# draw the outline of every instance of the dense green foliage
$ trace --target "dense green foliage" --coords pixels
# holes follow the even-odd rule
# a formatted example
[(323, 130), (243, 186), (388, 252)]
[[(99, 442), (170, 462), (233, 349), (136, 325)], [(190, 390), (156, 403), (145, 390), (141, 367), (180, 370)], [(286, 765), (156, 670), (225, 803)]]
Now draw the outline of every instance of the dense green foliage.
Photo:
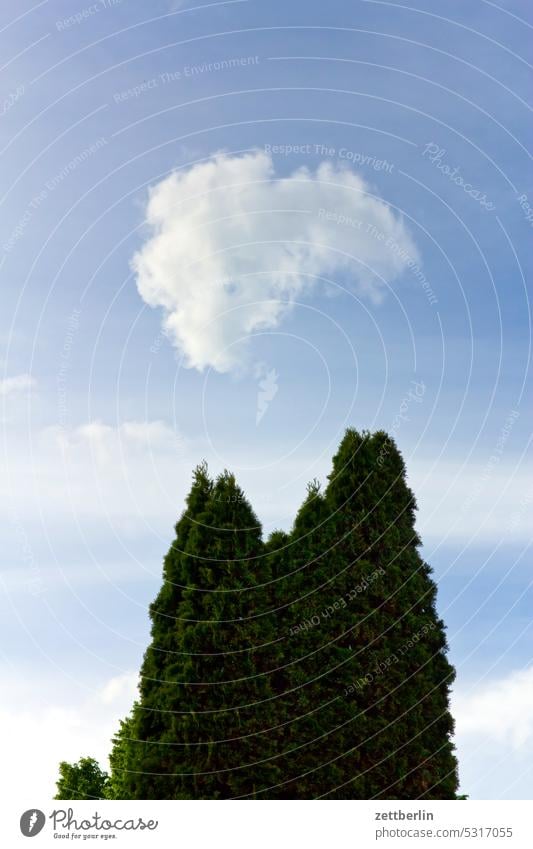
[(287, 687), (295, 690), (290, 737), (295, 753), (283, 761), (285, 789), (290, 798), (454, 798), (457, 787), (456, 763), (450, 738), (454, 726), (448, 709), (448, 689), (454, 674), (447, 660), (444, 627), (435, 610), (436, 587), (418, 551), (420, 541), (414, 529), (415, 500), (405, 481), (405, 467), (397, 448), (385, 433), (362, 434), (349, 430), (336, 454), (325, 494), (312, 487), (294, 526), (289, 566), (301, 570), (280, 582), (280, 597), (291, 598), (291, 624), (284, 655), (291, 660)]
[(444, 626), (435, 609), (436, 588), (428, 565), (421, 559), (415, 524), (415, 499), (407, 485), (405, 465), (395, 444), (384, 432), (369, 434), (348, 430), (337, 452), (325, 491), (313, 481), (290, 534), (277, 531), (263, 544), (259, 521), (229, 472), (211, 482), (205, 466), (197, 468), (184, 513), (176, 525), (176, 538), (164, 562), (163, 587), (150, 609), (152, 633), (141, 671), (139, 700), (113, 740), (108, 798), (352, 798), (425, 799), (457, 797), (457, 767), (451, 740), (453, 728), (448, 695), (454, 672), (447, 659)]
[(260, 524), (232, 475), (225, 473), (212, 484), (203, 466), (197, 469), (185, 512), (176, 527), (176, 539), (165, 560), (164, 584), (158, 597), (151, 607), (152, 637), (141, 671), (140, 700), (127, 724), (129, 745), (124, 747), (124, 733), (120, 734), (112, 754), (113, 786), (118, 785), (128, 798), (227, 798), (248, 794), (278, 781), (276, 766), (268, 761), (273, 752), (271, 738), (262, 732), (270, 726), (273, 713), (269, 668), (276, 654), (269, 648), (275, 639), (274, 618), (268, 611), (268, 561), (263, 552)]
[(113, 740), (113, 746), (109, 757), (111, 772), (106, 787), (106, 799), (128, 799), (130, 794), (128, 766), (130, 759), (134, 729), (133, 728), (133, 720), (139, 705), (135, 702), (131, 715), (120, 721), (120, 727)]
[(90, 757), (86, 757), (73, 764), (64, 761), (59, 764), (59, 778), (57, 782), (57, 792), (55, 799), (61, 800), (102, 799), (107, 797), (107, 786), (108, 776), (106, 772), (102, 771), (96, 760)]

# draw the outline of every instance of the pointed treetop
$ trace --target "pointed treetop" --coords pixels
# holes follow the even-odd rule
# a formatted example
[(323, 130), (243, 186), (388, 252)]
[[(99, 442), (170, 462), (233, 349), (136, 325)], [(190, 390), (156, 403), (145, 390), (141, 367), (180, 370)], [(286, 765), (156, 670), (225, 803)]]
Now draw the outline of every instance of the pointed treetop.
[(312, 481), (308, 482), (307, 487), (308, 498), (310, 497), (314, 497), (320, 493), (321, 488), (321, 484), (319, 480), (315, 477)]

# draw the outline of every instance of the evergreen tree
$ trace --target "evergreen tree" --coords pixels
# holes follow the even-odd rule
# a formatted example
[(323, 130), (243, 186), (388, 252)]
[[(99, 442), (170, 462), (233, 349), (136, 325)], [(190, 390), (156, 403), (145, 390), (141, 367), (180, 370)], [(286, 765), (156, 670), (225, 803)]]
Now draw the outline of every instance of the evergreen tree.
[[(289, 541), (285, 548), (284, 578), (280, 580), (277, 587), (280, 631), (285, 637), (282, 647), (285, 690), (277, 705), (283, 725), (284, 754), (280, 762), (284, 778), (274, 795), (281, 798), (311, 799), (318, 797), (357, 772), (359, 757), (357, 752), (339, 762), (339, 758), (353, 742), (354, 727), (348, 725), (347, 736), (335, 730), (351, 723), (353, 716), (353, 703), (342, 696), (347, 683), (361, 672), (354, 656), (354, 611), (349, 609), (351, 591), (355, 584), (354, 569), (348, 568), (337, 556), (332, 538), (332, 521), (326, 495), (321, 493), (317, 481), (308, 486), (307, 497), (297, 515)], [(356, 534), (351, 541), (357, 549)]]
[(350, 594), (354, 600), (347, 606), (339, 646), (354, 652), (354, 658), (339, 666), (337, 674), (345, 687), (342, 698), (352, 703), (354, 719), (334, 734), (346, 754), (336, 762), (346, 775), (342, 784), (330, 789), (330, 797), (341, 798), (453, 798), (457, 789), (456, 764), (450, 740), (453, 726), (448, 707), (448, 690), (454, 674), (447, 660), (444, 628), (435, 611), (436, 588), (429, 569), (418, 552), (420, 541), (414, 526), (416, 503), (405, 479), (405, 465), (393, 441), (384, 433), (362, 434), (349, 430), (335, 456), (326, 496), (328, 515), (328, 555), (338, 573), (350, 574), (355, 588)]
[(182, 624), (179, 620), (178, 610), (186, 583), (185, 566), (187, 559), (186, 550), (189, 538), (197, 522), (201, 520), (212, 494), (213, 485), (208, 475), (207, 467), (204, 462), (194, 470), (192, 488), (187, 496), (185, 509), (175, 527), (175, 538), (163, 562), (163, 581), (160, 591), (150, 606), (149, 612), (152, 622), (150, 643), (146, 651), (141, 669), (139, 702), (135, 704), (130, 716), (125, 720), (115, 738), (110, 760), (112, 766), (111, 785), (122, 798), (174, 798), (176, 782), (166, 774), (171, 771), (174, 762), (170, 747), (162, 742), (172, 718), (164, 702), (160, 703), (162, 691), (168, 698), (171, 687), (165, 683), (169, 667), (175, 655), (182, 652)]
[(109, 757), (110, 767), (110, 775), (106, 787), (106, 799), (129, 799), (129, 786), (130, 780), (129, 769), (132, 764), (133, 746), (135, 730), (135, 721), (138, 705), (135, 701), (131, 714), (120, 722), (119, 729), (113, 740), (112, 750)]
[(55, 799), (62, 800), (101, 799), (106, 798), (108, 774), (101, 769), (97, 761), (90, 757), (86, 757), (73, 764), (63, 761), (59, 764), (59, 777), (57, 783), (57, 792)]
[(285, 778), (277, 794), (291, 798), (454, 798), (457, 787), (456, 763), (450, 738), (454, 726), (449, 712), (448, 691), (454, 673), (446, 658), (444, 628), (435, 611), (436, 590), (430, 570), (418, 553), (420, 541), (414, 528), (415, 500), (405, 481), (405, 465), (393, 441), (383, 432), (372, 435), (348, 430), (336, 455), (326, 492), (321, 496), (316, 486), (312, 486), (296, 520), (286, 551), (292, 552), (286, 563), (286, 581), (280, 581), (280, 597), (289, 602), (293, 624), (281, 630), (290, 636), (284, 645), (285, 697), (277, 702), (283, 715), (287, 698), (291, 720), (285, 727), (286, 753), (280, 761)]
[[(185, 512), (176, 527), (177, 539), (165, 560), (163, 588), (151, 607), (152, 641), (146, 653), (141, 672), (140, 698), (130, 718), (115, 740), (112, 783), (125, 798), (229, 798), (254, 795), (257, 790), (276, 782), (276, 767), (271, 763), (272, 739), (268, 731), (272, 722), (270, 673), (275, 669), (275, 637), (273, 617), (268, 610), (269, 571), (263, 549), (259, 522), (231, 474), (223, 473), (213, 485), (204, 466), (197, 469)], [(115, 775), (123, 774), (115, 786)]]
[(435, 609), (436, 588), (428, 565), (421, 559), (415, 524), (416, 501), (406, 483), (405, 465), (395, 444), (384, 432), (369, 434), (348, 430), (337, 452), (325, 492), (313, 481), (290, 534), (276, 531), (264, 546), (258, 521), (231, 474), (225, 473), (213, 483), (202, 465), (196, 471), (186, 510), (176, 526), (176, 539), (164, 562), (164, 585), (151, 607), (152, 637), (141, 671), (140, 699), (115, 737), (108, 794), (112, 798), (387, 798), (391, 799), (456, 798), (457, 778), (448, 698), (454, 671), (447, 660), (444, 627)]
[(449, 708), (449, 689), (455, 674), (446, 656), (447, 648), (444, 625), (436, 613), (436, 586), (432, 578), (432, 570), (419, 554), (420, 540), (415, 529), (416, 501), (407, 484), (405, 464), (393, 440), (383, 431), (364, 436), (364, 445), (373, 472), (364, 484), (368, 492), (368, 511), (361, 524), (366, 546), (366, 556), (374, 566), (381, 564), (385, 572), (383, 583), (384, 594), (377, 611), (381, 620), (381, 631), (375, 646), (376, 660), (370, 674), (374, 677), (365, 687), (368, 713), (379, 708), (382, 723), (389, 723), (362, 746), (363, 765), (369, 768), (366, 795), (387, 798), (455, 798), (457, 790), (457, 764), (450, 738), (454, 727)]

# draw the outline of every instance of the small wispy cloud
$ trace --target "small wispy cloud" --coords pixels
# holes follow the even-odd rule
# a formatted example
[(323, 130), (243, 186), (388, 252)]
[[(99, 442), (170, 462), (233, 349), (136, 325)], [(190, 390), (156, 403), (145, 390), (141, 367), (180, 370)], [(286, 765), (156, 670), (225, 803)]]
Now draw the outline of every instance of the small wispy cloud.
[(184, 445), (182, 436), (162, 420), (146, 421), (127, 420), (116, 426), (105, 423), (100, 420), (94, 420), (69, 430), (59, 427), (50, 427), (46, 431), (62, 448), (78, 452), (85, 447), (92, 448), (95, 459), (105, 460), (138, 450), (146, 456), (163, 453), (174, 454), (182, 453)]
[(0, 379), (0, 396), (5, 397), (16, 394), (22, 394), (32, 389), (36, 384), (35, 378), (28, 374), (21, 374), (19, 375), (13, 376)]
[(275, 368), (270, 369), (265, 366), (261, 366), (258, 370), (258, 379), (259, 377), (258, 387), (256, 417), (256, 425), (259, 425), (272, 401), (278, 392), (278, 374)]

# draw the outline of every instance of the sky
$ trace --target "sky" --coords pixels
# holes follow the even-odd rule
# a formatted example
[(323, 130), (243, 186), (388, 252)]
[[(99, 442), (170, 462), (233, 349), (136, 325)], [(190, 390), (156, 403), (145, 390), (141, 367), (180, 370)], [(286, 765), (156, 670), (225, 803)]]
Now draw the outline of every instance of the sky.
[(0, 108), (0, 347), (1, 460), (0, 702), (11, 793), (44, 800), (53, 794), (58, 760), (92, 753), (104, 763), (111, 735), (130, 705), (149, 630), (147, 607), (160, 585), (162, 557), (169, 547), (195, 465), (205, 457), (213, 473), (232, 468), (263, 523), (265, 533), (290, 526), (310, 479), (326, 480), (332, 456), (346, 426), (392, 432), (404, 456), (418, 504), (418, 529), (439, 586), (438, 603), (457, 673), (453, 698), (462, 791), (477, 799), (530, 799), (533, 792), (533, 696), (531, 542), (533, 512), (530, 271), (533, 188), (529, 157), (532, 10), (521, 0), (402, 4), (377, 0), (180, 2), (22, 0), (0, 8), (3, 92)]

